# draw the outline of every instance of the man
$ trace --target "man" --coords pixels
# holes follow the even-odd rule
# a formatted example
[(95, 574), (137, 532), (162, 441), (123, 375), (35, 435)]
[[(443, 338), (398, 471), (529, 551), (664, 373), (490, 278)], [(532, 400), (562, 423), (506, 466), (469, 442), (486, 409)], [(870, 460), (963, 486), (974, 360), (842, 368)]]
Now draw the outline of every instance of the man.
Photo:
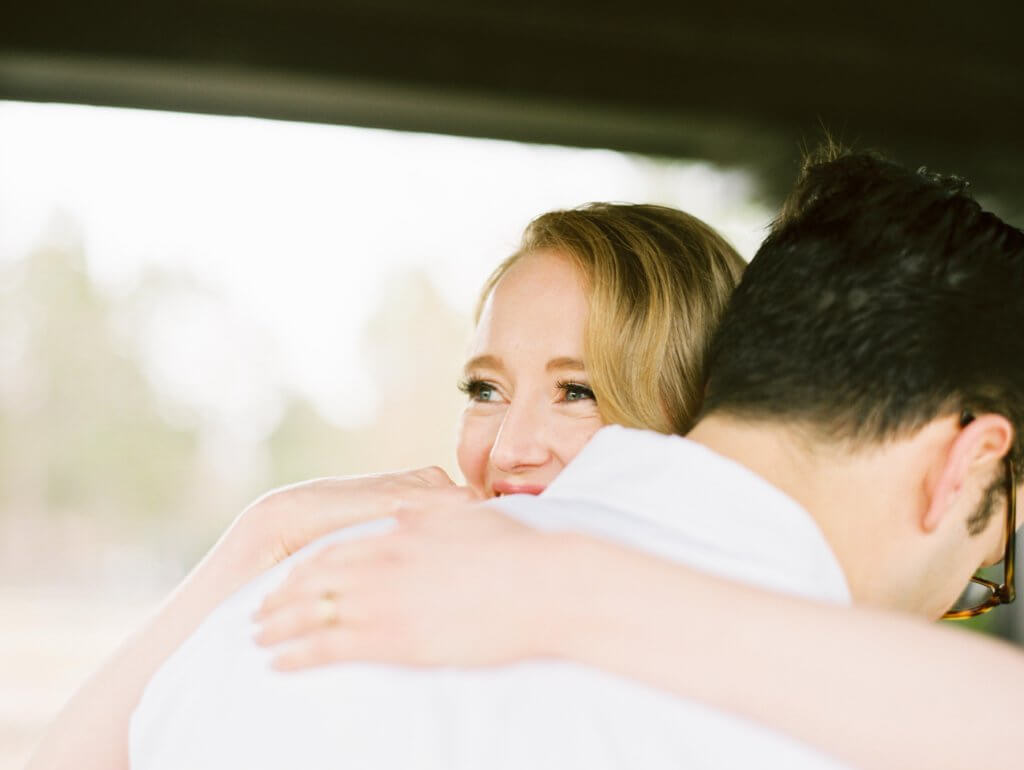
[[(935, 617), (951, 604), (976, 567), (999, 559), (1005, 538), (1005, 469), (1020, 459), (1024, 401), (1024, 335), (1012, 333), (1024, 323), (1024, 235), (979, 209), (955, 182), (909, 172), (870, 156), (854, 155), (808, 166), (775, 227), (749, 268), (712, 345), (706, 413), (687, 440), (613, 428), (601, 431), (542, 497), (502, 499), (501, 508), (532, 526), (590, 532), (739, 580), (839, 603), (852, 601)], [(361, 767), (833, 767), (831, 760), (751, 724), (589, 669), (563, 664), (534, 662), (500, 669), (423, 671), (349, 664), (284, 675), (266, 670), (267, 654), (246, 643), (248, 616), (289, 567), (280, 567), (223, 605), (155, 677), (136, 714), (132, 735), (133, 763), (137, 768), (246, 766)]]

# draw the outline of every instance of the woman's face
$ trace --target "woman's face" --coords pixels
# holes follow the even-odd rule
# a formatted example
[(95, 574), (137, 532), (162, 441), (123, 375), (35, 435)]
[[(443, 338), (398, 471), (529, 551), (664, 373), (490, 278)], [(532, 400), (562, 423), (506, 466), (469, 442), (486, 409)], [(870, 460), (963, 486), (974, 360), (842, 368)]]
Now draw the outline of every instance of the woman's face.
[(539, 251), (520, 258), (499, 281), (484, 308), (469, 349), (464, 385), (469, 399), (461, 420), (457, 452), (459, 465), (470, 487), (486, 497), (519, 493), (539, 494), (602, 425), (583, 360), (584, 334), (588, 308), (581, 277), (572, 262), (551, 251)]

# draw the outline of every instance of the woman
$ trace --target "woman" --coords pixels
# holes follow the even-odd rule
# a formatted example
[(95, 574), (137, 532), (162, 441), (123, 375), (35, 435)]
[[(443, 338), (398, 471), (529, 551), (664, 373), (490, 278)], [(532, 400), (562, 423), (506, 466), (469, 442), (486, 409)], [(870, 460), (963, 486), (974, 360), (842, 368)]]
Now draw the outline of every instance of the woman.
[(469, 488), (456, 488), (440, 468), (348, 480), (326, 479), (272, 493), (248, 508), (149, 622), (75, 696), (47, 734), (29, 767), (128, 768), (127, 733), (129, 716), (152, 673), (222, 599), (253, 577), (320, 535), (363, 519), (397, 514), (407, 506), (463, 501), (514, 492), (540, 492), (603, 423), (613, 422), (667, 432), (685, 432), (695, 416), (702, 392), (702, 369), (706, 340), (744, 266), (740, 257), (715, 231), (689, 215), (665, 207), (594, 204), (580, 209), (543, 215), (527, 227), (520, 250), (500, 266), (485, 287), (463, 387), (470, 398), (460, 428), (458, 458)]

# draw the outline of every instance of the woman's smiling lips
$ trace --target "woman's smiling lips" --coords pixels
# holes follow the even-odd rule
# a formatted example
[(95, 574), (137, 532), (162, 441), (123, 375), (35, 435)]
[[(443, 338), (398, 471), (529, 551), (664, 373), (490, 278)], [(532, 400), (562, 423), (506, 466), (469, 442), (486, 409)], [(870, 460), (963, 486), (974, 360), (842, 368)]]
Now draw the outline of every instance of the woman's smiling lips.
[(492, 491), (495, 496), (518, 494), (538, 495), (542, 493), (546, 487), (542, 485), (514, 484), (507, 482), (499, 481), (492, 484)]

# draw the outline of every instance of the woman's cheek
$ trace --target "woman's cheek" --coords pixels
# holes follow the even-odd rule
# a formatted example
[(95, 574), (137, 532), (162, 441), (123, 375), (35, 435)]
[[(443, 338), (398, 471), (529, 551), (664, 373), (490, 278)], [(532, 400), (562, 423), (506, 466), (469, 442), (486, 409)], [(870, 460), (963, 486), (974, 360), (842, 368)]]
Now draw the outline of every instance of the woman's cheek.
[(565, 427), (561, 434), (559, 442), (560, 446), (558, 453), (564, 465), (571, 462), (598, 430), (605, 424), (599, 415), (594, 414)]
[(474, 491), (483, 496), (490, 496), (487, 487), (487, 470), (496, 432), (492, 419), (487, 416), (470, 414), (468, 411), (463, 413), (459, 423), (457, 443), (457, 460), (461, 471), (467, 483)]

